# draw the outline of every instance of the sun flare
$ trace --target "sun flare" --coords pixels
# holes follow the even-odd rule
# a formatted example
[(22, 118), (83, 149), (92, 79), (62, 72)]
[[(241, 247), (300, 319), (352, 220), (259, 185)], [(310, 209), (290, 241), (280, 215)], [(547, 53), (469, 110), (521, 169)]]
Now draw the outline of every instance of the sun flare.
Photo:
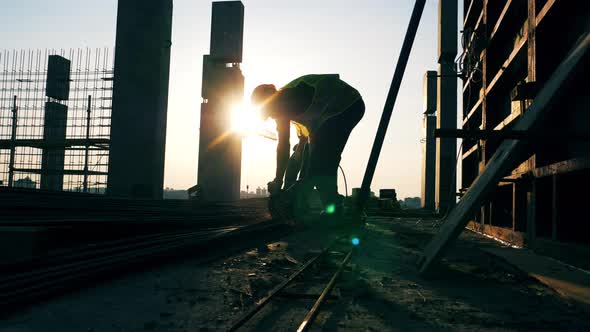
[(243, 136), (255, 135), (262, 130), (264, 123), (261, 118), (257, 109), (247, 103), (241, 103), (243, 104), (238, 104), (233, 107), (231, 113), (231, 123), (232, 131), (236, 132)]

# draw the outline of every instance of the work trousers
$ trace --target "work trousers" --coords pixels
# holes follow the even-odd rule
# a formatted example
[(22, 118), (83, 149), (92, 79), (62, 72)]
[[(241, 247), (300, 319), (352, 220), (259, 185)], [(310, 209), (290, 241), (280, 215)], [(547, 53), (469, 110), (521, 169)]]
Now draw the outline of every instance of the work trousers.
[(302, 168), (300, 178), (305, 191), (309, 191), (316, 187), (319, 193), (324, 207), (330, 204), (340, 205), (341, 201), (339, 198), (337, 183), (337, 174), (342, 152), (353, 129), (363, 117), (365, 110), (365, 105), (361, 97), (358, 100), (341, 113), (325, 121), (321, 126), (310, 135), (310, 142), (307, 147), (309, 150), (305, 157), (307, 157)]

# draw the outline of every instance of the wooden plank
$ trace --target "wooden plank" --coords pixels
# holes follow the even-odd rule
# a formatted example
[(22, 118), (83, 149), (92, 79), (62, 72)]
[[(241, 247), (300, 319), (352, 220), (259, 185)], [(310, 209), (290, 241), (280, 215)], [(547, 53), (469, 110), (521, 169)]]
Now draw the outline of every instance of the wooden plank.
[(518, 54), (527, 43), (528, 38), (528, 34), (525, 34), (522, 39), (513, 50), (503, 64), (485, 90), (488, 95), (492, 89), (500, 79), (506, 70), (512, 63)]
[(555, 175), (568, 173), (581, 170), (585, 170), (590, 169), (590, 158), (573, 158), (575, 159), (566, 160), (542, 167), (533, 170), (533, 176), (536, 178), (540, 178)]
[(470, 221), (467, 225), (466, 228), (477, 233), (483, 234), (502, 241), (514, 246), (523, 247), (525, 243), (526, 236), (524, 233), (515, 231), (511, 229), (502, 227), (487, 225), (483, 225), (474, 221)]
[[(482, 11), (479, 16), (477, 21), (473, 29), (473, 32), (477, 31), (480, 27), (483, 21), (484, 13), (483, 11)], [(473, 33), (468, 43), (467, 48), (470, 48), (471, 44), (475, 41), (475, 37), (476, 35), (477, 34)]]
[[(475, 26), (474, 31), (477, 31), (481, 25), (484, 19), (484, 11), (482, 11)], [(468, 81), (464, 83), (463, 89), (463, 93), (465, 93), (470, 84), (473, 83), (473, 77), (469, 77)], [(468, 50), (475, 39), (475, 32), (472, 37), (471, 37), (467, 46)], [(479, 55), (480, 62), (483, 58), (483, 54), (485, 51), (485, 47)]]
[[(536, 59), (537, 55), (536, 48), (536, 24), (534, 23), (536, 20), (536, 4), (537, 0), (527, 0), (527, 36), (528, 34), (527, 43), (527, 73), (526, 82), (534, 84), (537, 82), (537, 70)], [(536, 155), (532, 155), (531, 157), (512, 172), (528, 172), (535, 168), (536, 162)], [(519, 114), (521, 114), (532, 104), (532, 99), (520, 100)], [(508, 124), (504, 125), (508, 127)]]
[[(477, 14), (478, 6), (479, 8), (478, 4), (482, 4), (484, 2), (481, 0), (471, 0), (468, 7), (467, 11), (464, 16), (463, 22), (463, 26), (465, 27), (469, 27), (472, 20)], [(480, 13), (483, 9), (484, 8), (480, 8)]]
[[(487, 129), (487, 119), (488, 115), (487, 94), (484, 92), (487, 90), (488, 82), (488, 70), (487, 56), (488, 50), (487, 45), (482, 54), (482, 99), (481, 122), (480, 129), (484, 130)], [(487, 140), (480, 140), (480, 159), (478, 165), (478, 175), (480, 175), (485, 167), (487, 160)], [(483, 17), (483, 23), (486, 28), (486, 36), (488, 35), (487, 30), (487, 26), (489, 25), (488, 12), (488, 0), (484, 0)], [(485, 218), (482, 218), (482, 223), (485, 223)]]
[[(470, 219), (484, 202), (503, 176), (511, 171), (517, 161), (526, 152), (526, 142), (517, 140), (503, 141), (490, 160), (484, 170), (472, 184), (455, 208), (451, 210), (439, 231), (425, 248), (418, 262), (418, 267), (421, 274), (426, 274), (441, 257), (450, 244), (455, 240), (465, 227)], [(582, 36), (570, 52), (558, 67), (538, 94), (533, 103), (516, 124), (514, 130), (534, 130), (545, 117), (558, 96), (560, 91), (564, 90), (565, 84), (586, 54), (590, 45), (590, 28), (587, 28)]]
[(501, 130), (505, 128), (511, 124), (513, 122), (520, 117), (521, 113), (519, 112), (514, 112), (510, 114), (495, 127), (494, 126), (494, 130)]
[(537, 16), (536, 15), (535, 26), (537, 26), (538, 27), (543, 20), (554, 6), (557, 1), (555, 0), (548, 0)]
[(490, 41), (492, 41), (498, 32), (500, 27), (503, 22), (504, 18), (506, 17), (507, 13), (511, 6), (513, 2), (513, 0), (508, 0), (505, 5), (498, 19), (495, 24), (493, 29), (490, 35)]
[(483, 99), (481, 98), (480, 98), (473, 107), (464, 119), (463, 121), (463, 125), (464, 127), (474, 114), (478, 111), (478, 109), (482, 104)]
[(469, 20), (469, 19), (473, 10), (475, 1), (479, 1), (477, 0), (471, 0), (466, 13), (465, 16), (463, 24), (465, 28), (465, 25), (466, 27)]
[(476, 151), (477, 151), (478, 145), (476, 144), (472, 147), (462, 155), (462, 159), (466, 159), (468, 157)]

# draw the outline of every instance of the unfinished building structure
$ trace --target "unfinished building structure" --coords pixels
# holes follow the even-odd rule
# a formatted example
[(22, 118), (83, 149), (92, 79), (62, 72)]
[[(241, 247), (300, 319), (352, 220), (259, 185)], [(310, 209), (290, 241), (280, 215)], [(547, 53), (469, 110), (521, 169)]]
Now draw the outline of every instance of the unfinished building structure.
[(491, 198), (482, 208), (468, 227), (518, 245), (526, 245), (549, 254), (559, 251), (564, 252), (563, 242), (588, 242), (590, 227), (584, 218), (586, 199), (577, 189), (590, 184), (590, 144), (582, 136), (590, 131), (590, 95), (587, 91), (587, 78), (589, 73), (589, 62), (587, 58), (552, 107), (549, 118), (538, 132), (510, 133), (510, 129), (536, 97), (536, 93), (545, 83), (584, 31), (588, 30), (588, 18), (590, 14), (590, 3), (586, 1), (540, 0), (514, 0), (502, 1), (480, 0), (464, 0), (463, 63), (466, 75), (463, 87), (463, 106), (462, 187), (469, 187), (483, 170), (503, 139), (526, 139), (529, 144), (527, 156), (510, 174), (506, 174)]
[(172, 0), (119, 0), (118, 4), (113, 95), (113, 104), (108, 186), (108, 194), (117, 197), (152, 199), (161, 199), (163, 191), (166, 132), (172, 21)]
[(203, 57), (202, 103), (201, 108), (198, 168), (198, 184), (200, 188), (201, 198), (210, 201), (231, 201), (239, 199), (240, 189), (242, 143), (240, 134), (231, 131), (231, 115), (232, 109), (242, 102), (244, 91), (244, 78), (241, 72), (244, 14), (244, 7), (241, 1), (227, 1), (225, 2), (213, 2), (210, 47), (210, 54)]
[(109, 152), (109, 139), (113, 70), (108, 49), (72, 49), (68, 50), (28, 50), (0, 52), (0, 187), (36, 189), (55, 191), (76, 191), (92, 193), (105, 193)]

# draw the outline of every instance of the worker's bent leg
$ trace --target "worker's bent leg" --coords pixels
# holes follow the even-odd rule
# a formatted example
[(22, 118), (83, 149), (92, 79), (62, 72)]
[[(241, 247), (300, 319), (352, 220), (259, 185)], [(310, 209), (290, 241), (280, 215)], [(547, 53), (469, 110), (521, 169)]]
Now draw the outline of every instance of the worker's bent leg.
[(314, 134), (311, 138), (308, 172), (308, 180), (314, 183), (320, 194), (324, 207), (331, 205), (341, 208), (342, 200), (338, 193), (337, 182), (337, 174), (342, 152), (352, 131), (364, 114), (365, 106), (363, 101), (361, 98), (345, 111), (325, 122)]
[(295, 151), (291, 156), (288, 162), (285, 174), (284, 188), (287, 189), (292, 186), (296, 182), (301, 168), (302, 158), (300, 151)]

